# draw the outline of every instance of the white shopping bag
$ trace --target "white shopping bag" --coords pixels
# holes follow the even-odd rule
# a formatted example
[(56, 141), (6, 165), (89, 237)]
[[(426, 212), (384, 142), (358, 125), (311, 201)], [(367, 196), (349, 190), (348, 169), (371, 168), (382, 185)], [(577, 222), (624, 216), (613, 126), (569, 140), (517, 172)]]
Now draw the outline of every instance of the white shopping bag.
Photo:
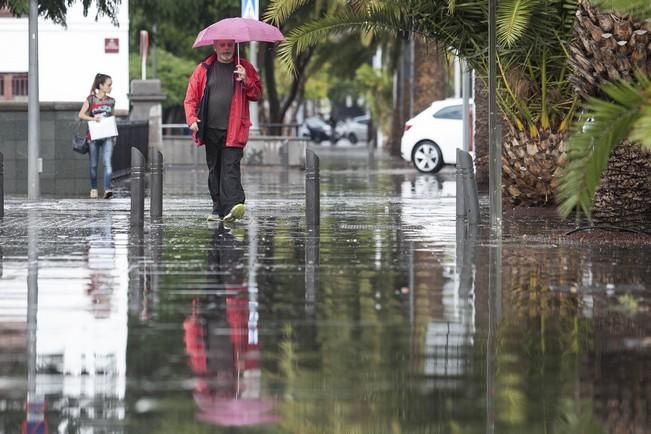
[(102, 117), (100, 121), (101, 122), (91, 121), (88, 122), (90, 136), (91, 140), (101, 139), (109, 137), (113, 137), (118, 135), (117, 126), (116, 121), (114, 115), (109, 117)]

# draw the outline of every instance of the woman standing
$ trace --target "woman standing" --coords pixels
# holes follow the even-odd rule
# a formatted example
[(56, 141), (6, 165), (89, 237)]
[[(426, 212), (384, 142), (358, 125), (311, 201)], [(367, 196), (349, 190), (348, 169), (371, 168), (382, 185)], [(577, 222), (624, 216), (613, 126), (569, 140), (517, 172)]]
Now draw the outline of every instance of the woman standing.
[[(102, 117), (112, 116), (114, 110), (115, 102), (114, 98), (108, 96), (112, 88), (112, 78), (108, 75), (100, 73), (96, 74), (90, 94), (85, 100), (79, 113), (79, 119), (91, 122), (100, 122)], [(89, 136), (89, 167), (91, 188), (90, 193), (90, 198), (98, 198), (97, 181), (97, 170), (100, 150), (102, 152), (104, 168), (104, 198), (109, 199), (113, 195), (111, 187), (112, 175), (112, 168), (111, 161), (113, 149), (115, 142), (115, 137), (109, 137), (95, 140), (91, 140)]]

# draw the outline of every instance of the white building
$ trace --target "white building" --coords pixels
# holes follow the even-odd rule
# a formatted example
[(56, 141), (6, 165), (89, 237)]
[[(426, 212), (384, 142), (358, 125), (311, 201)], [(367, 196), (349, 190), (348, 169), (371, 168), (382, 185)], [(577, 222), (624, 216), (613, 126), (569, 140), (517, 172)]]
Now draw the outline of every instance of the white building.
[[(89, 10), (87, 18), (83, 16), (83, 7), (80, 1), (74, 2), (68, 9), (67, 28), (40, 17), (38, 25), (39, 33), (39, 97), (41, 102), (82, 102), (90, 91), (95, 74), (99, 72), (110, 75), (113, 79), (113, 89), (111, 94), (116, 100), (116, 110), (127, 111), (129, 107), (127, 94), (129, 90), (129, 50), (128, 31), (129, 27), (128, 0), (122, 0), (121, 4), (117, 6), (119, 27), (114, 26), (108, 17), (101, 17), (95, 22), (96, 9), (93, 4)], [(13, 18), (6, 10), (0, 10), (0, 101), (27, 101), (27, 75), (29, 63), (28, 18)]]

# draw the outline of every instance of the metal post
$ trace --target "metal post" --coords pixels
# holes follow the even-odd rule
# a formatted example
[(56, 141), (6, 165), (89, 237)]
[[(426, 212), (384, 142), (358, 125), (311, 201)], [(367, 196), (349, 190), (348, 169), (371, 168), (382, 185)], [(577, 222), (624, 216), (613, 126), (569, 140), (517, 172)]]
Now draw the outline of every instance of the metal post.
[(26, 335), (27, 347), (27, 382), (26, 415), (25, 425), (30, 432), (37, 432), (33, 428), (45, 426), (45, 399), (43, 395), (38, 393), (36, 377), (37, 367), (37, 349), (38, 287), (39, 243), (39, 224), (35, 210), (28, 210), (27, 220), (28, 242), (27, 298), (27, 331)]
[(151, 162), (151, 184), (150, 207), (150, 214), (152, 219), (162, 218), (163, 196), (163, 154), (159, 151), (153, 151)]
[(130, 220), (131, 226), (142, 229), (144, 226), (144, 183), (145, 159), (141, 151), (132, 146), (131, 151), (131, 209)]
[(319, 158), (313, 150), (306, 149), (306, 170), (305, 174), (306, 184), (306, 223), (308, 227), (308, 230), (318, 228), (320, 224), (320, 188), (319, 165)]
[(465, 151), (469, 151), (470, 133), (472, 131), (470, 123), (470, 106), (469, 102), (470, 98), (470, 69), (467, 60), (461, 60), (462, 78), (462, 88), (463, 112), (462, 117), (463, 121), (462, 140), (462, 149)]
[(4, 217), (4, 160), (3, 155), (0, 151), (0, 218)]
[(465, 219), (466, 215), (465, 197), (464, 190), (463, 177), (462, 158), (463, 150), (457, 148), (456, 159), (456, 213), (457, 219)]
[(491, 238), (491, 246), (489, 249), (489, 274), (488, 278), (489, 284), (488, 317), (488, 330), (486, 360), (486, 430), (487, 434), (491, 434), (495, 433), (496, 418), (497, 411), (496, 402), (497, 350), (498, 346), (497, 342), (499, 325), (501, 318), (502, 296), (502, 242), (501, 237), (495, 237), (494, 234)]
[(502, 217), (501, 208), (501, 190), (502, 186), (501, 173), (501, 153), (497, 141), (496, 120), (497, 102), (496, 104), (497, 80), (497, 52), (496, 29), (496, 18), (497, 0), (489, 0), (489, 45), (488, 49), (489, 63), (488, 89), (489, 93), (489, 174), (490, 218), (492, 227), (500, 226)]
[(38, 0), (29, 0), (29, 59), (28, 82), (28, 200), (36, 200), (40, 198), (39, 160), (40, 146), (40, 117), (39, 94), (38, 51)]
[(478, 192), (474, 174), (474, 168), (472, 158), (469, 153), (461, 151), (460, 155), (461, 160), (457, 162), (457, 166), (461, 166), (462, 170), (464, 204), (466, 209), (465, 214), (468, 218), (469, 224), (475, 224), (479, 223), (480, 219)]
[[(259, 134), (260, 129), (259, 118), (259, 112), (258, 103), (250, 104), (250, 110), (251, 128), (254, 134)], [(250, 61), (253, 67), (258, 71), (257, 52), (257, 44), (254, 42), (250, 42)]]

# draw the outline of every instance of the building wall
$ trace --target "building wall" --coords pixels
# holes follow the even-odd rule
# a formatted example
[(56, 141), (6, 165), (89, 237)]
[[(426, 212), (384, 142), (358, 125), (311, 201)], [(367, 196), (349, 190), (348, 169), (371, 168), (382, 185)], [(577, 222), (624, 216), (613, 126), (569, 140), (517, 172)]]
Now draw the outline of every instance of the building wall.
[[(89, 190), (88, 156), (75, 153), (72, 149), (72, 138), (79, 108), (77, 103), (45, 103), (41, 105), (40, 142), (40, 156), (43, 160), (43, 171), (40, 175), (40, 187), (42, 195), (51, 196), (86, 196)], [(4, 158), (4, 190), (7, 195), (27, 195), (27, 103), (2, 103), (0, 107), (0, 150)]]
[[(113, 76), (113, 90), (111, 95), (116, 99), (116, 109), (126, 111), (130, 108), (128, 99), (129, 85), (128, 0), (122, 0), (118, 15), (119, 27), (115, 27), (108, 18), (102, 17), (95, 21), (96, 8), (90, 7), (87, 18), (83, 16), (82, 2), (74, 2), (68, 9), (67, 28), (39, 18), (39, 98), (41, 102), (82, 102), (89, 93), (95, 74), (99, 72)], [(28, 71), (29, 59), (28, 18), (0, 17), (0, 73), (23, 73)], [(105, 39), (117, 39), (119, 46), (118, 53), (105, 53)]]

